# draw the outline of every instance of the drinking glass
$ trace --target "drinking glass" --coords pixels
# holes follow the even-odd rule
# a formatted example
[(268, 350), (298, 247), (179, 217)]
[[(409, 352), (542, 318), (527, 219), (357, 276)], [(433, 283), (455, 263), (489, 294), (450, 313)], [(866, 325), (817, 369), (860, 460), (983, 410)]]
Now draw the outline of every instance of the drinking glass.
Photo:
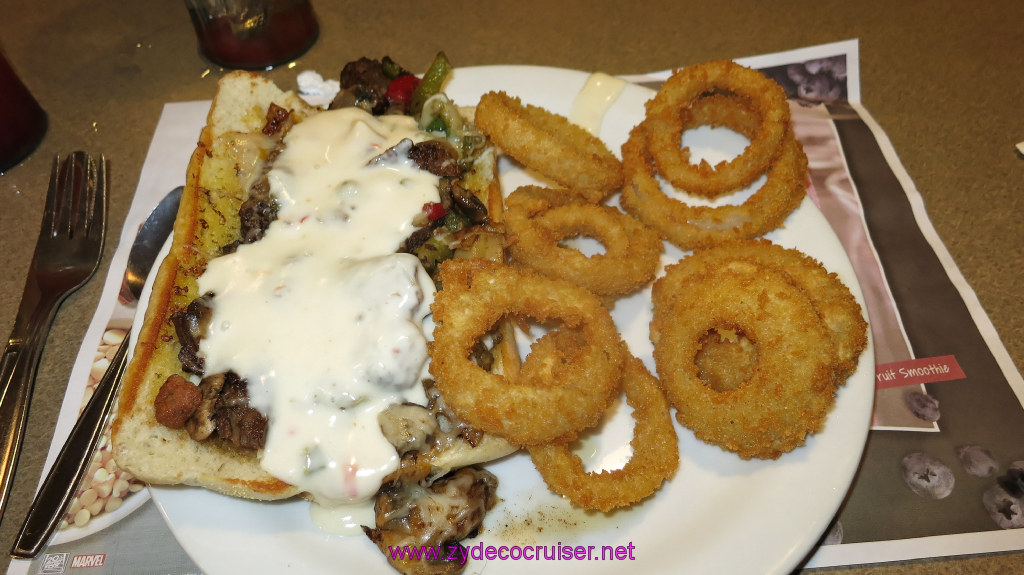
[(199, 50), (208, 60), (227, 68), (257, 70), (271, 68), (291, 61), (307, 51), (316, 41), (319, 31), (317, 19), (309, 0), (184, 0), (197, 36)]
[(47, 115), (17, 75), (1, 49), (0, 52), (0, 173), (14, 166), (35, 150), (46, 132), (48, 123)]

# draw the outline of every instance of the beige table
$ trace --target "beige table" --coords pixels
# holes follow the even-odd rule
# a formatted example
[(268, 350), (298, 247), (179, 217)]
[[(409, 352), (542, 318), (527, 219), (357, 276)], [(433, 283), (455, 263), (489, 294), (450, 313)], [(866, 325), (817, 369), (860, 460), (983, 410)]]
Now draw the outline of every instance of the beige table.
[[(625, 74), (659, 70), (711, 59), (744, 57), (859, 37), (864, 104), (884, 129), (921, 193), (936, 229), (994, 322), (1019, 370), (1024, 367), (1024, 301), (1019, 292), (1024, 266), (1024, 159), (1017, 157), (1013, 144), (1024, 140), (1024, 57), (1024, 4), (1016, 0), (962, 3), (825, 0), (809, 1), (622, 2), (565, 0), (358, 3), (317, 1), (322, 37), (298, 65), (333, 77), (348, 58), (389, 55), (413, 70), (423, 70), (436, 50), (444, 49), (456, 65), (532, 64)], [(112, 172), (111, 236), (97, 277), (62, 306), (42, 359), (28, 436), (6, 520), (0, 529), (1, 566), (6, 570), (6, 555), (39, 476), (67, 377), (96, 302), (158, 118), (164, 102), (209, 99), (222, 72), (198, 57), (185, 8), (179, 0), (132, 2), (4, 0), (0, 5), (0, 45), (50, 115), (50, 130), (36, 154), (0, 177), (0, 331), (10, 331), (33, 247), (52, 155), (79, 148), (107, 154)], [(1024, 553), (827, 570), (842, 573), (1024, 573)], [(283, 84), (294, 85), (295, 70), (279, 69), (269, 74)]]

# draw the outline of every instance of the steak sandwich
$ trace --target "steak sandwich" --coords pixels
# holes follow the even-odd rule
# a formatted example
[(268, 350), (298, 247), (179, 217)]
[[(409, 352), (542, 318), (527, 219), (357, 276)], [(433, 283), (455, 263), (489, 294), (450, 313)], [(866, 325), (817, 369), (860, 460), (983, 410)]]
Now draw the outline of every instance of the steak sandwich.
[[(311, 500), (314, 520), (330, 532), (364, 532), (385, 552), (388, 545), (453, 544), (478, 530), (484, 513), (495, 503), (496, 478), (472, 466), (515, 451), (508, 443), (465, 425), (450, 412), (429, 378), (427, 346), (436, 265), (452, 256), (503, 259), (495, 150), (440, 88), (449, 66), (441, 53), (421, 80), (387, 59), (351, 61), (341, 73), (341, 92), (326, 109), (312, 106), (258, 74), (234, 71), (222, 79), (190, 164), (169, 254), (160, 264), (133, 357), (126, 372), (111, 435), (117, 464), (148, 483), (193, 485), (253, 500), (275, 500), (299, 496)], [(508, 326), (498, 325), (490, 346), (479, 346), (477, 361), (497, 373), (518, 364)], [(391, 562), (403, 572), (453, 572), (458, 564), (422, 564)]]

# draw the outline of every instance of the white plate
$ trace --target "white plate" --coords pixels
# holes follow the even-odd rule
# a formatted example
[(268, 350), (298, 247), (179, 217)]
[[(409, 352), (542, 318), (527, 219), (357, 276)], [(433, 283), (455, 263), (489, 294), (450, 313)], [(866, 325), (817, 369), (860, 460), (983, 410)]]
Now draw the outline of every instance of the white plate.
[[(862, 453), (868, 429), (873, 398), (873, 351), (869, 347), (861, 357), (859, 368), (841, 391), (824, 430), (809, 440), (808, 444), (774, 461), (746, 461), (696, 440), (691, 433), (679, 427), (681, 463), (677, 476), (654, 497), (631, 509), (610, 514), (578, 512), (548, 491), (527, 457), (520, 453), (488, 466), (499, 477), (501, 502), (489, 513), (480, 536), (464, 542), (469, 548), (538, 545), (593, 546), (598, 559), (603, 545), (631, 550), (631, 560), (470, 559), (465, 573), (517, 573), (528, 567), (534, 573), (617, 573), (625, 569), (646, 573), (788, 573), (804, 559), (830, 523), (848, 489)], [(316, 529), (309, 517), (307, 502), (255, 503), (190, 488), (153, 488), (153, 495), (182, 546), (208, 575), (242, 572), (260, 574), (300, 573), (305, 574), (392, 572), (381, 553), (366, 538), (333, 536)], [(457, 69), (446, 90), (457, 103), (469, 105), (489, 90), (502, 90), (566, 116), (589, 74), (550, 68), (500, 66)], [(836, 236), (811, 200), (806, 200), (781, 229), (768, 236), (778, 244), (803, 250), (837, 273), (863, 303), (854, 272)], [(648, 332), (649, 290), (616, 304), (614, 316), (633, 352), (653, 368)], [(652, 96), (649, 90), (629, 85), (609, 111), (600, 135), (616, 151), (643, 114), (643, 103)], [(515, 166), (506, 163), (506, 190), (527, 179)], [(679, 259), (681, 252), (668, 249), (665, 260)], [(614, 451), (605, 441), (601, 452)]]

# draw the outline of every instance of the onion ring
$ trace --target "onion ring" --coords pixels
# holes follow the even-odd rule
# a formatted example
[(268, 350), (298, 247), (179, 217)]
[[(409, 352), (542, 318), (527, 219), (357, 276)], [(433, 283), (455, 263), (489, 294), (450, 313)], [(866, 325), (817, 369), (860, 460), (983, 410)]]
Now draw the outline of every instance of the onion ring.
[(565, 118), (540, 107), (522, 103), (519, 98), (512, 97), (503, 92), (489, 92), (482, 96), (476, 108), (474, 120), (478, 128), (494, 142), (500, 149), (519, 162), (563, 187), (571, 189), (593, 203), (599, 203), (622, 185), (622, 165), (601, 140)]
[(627, 402), (633, 409), (634, 430), (631, 442), (632, 457), (621, 469), (590, 472), (585, 471), (582, 460), (570, 450), (568, 443), (556, 443), (530, 447), (529, 451), (534, 464), (551, 490), (565, 497), (579, 507), (604, 511), (631, 505), (652, 495), (663, 483), (674, 475), (679, 465), (679, 453), (676, 433), (670, 416), (668, 403), (657, 381), (638, 358), (631, 356), (626, 358), (623, 386)]
[[(778, 84), (757, 71), (726, 60), (720, 60), (689, 67), (676, 71), (659, 90), (655, 97), (647, 103), (647, 120), (651, 128), (647, 131), (647, 144), (660, 173), (677, 188), (691, 194), (712, 198), (747, 186), (760, 174), (764, 172), (777, 153), (788, 130), (790, 111), (784, 90)], [(737, 157), (712, 167), (705, 160), (696, 165), (691, 163), (688, 148), (679, 149), (685, 125), (680, 120), (681, 112), (687, 109), (704, 94), (723, 91), (740, 96), (754, 107), (761, 122), (745, 150)]]
[[(685, 130), (705, 125), (712, 127), (726, 127), (743, 135), (749, 139), (754, 137), (761, 123), (756, 111), (750, 108), (745, 99), (738, 96), (717, 93), (702, 97), (694, 102), (690, 108), (683, 113), (682, 126)], [(686, 190), (689, 194), (698, 195), (690, 191)]]
[(785, 248), (764, 239), (758, 240), (728, 242), (709, 249), (698, 250), (677, 264), (687, 275), (698, 274), (736, 260), (752, 262), (786, 274), (799, 287), (806, 293), (828, 329), (835, 348), (835, 364), (840, 380), (844, 381), (857, 367), (859, 358), (867, 343), (867, 324), (863, 316), (862, 309), (848, 288), (835, 274), (828, 271), (820, 262), (797, 250)]
[[(686, 268), (673, 264), (654, 285), (652, 292), (653, 314), (651, 334), (658, 373), (680, 424), (692, 429), (698, 439), (737, 453), (740, 457), (774, 459), (804, 443), (806, 436), (819, 430), (833, 404), (837, 383), (833, 363), (835, 355), (829, 334), (808, 296), (784, 274), (751, 262), (731, 262), (698, 274), (688, 274)], [(700, 379), (696, 362), (702, 339), (711, 329), (740, 329), (757, 348), (757, 363), (752, 376), (734, 389), (716, 390)]]
[(655, 176), (653, 162), (644, 145), (648, 128), (646, 121), (633, 129), (629, 138), (622, 148), (624, 172), (627, 179), (621, 194), (621, 204), (625, 210), (656, 230), (662, 237), (684, 250), (710, 246), (727, 240), (757, 238), (778, 227), (806, 196), (807, 161), (799, 142), (789, 133), (784, 140), (780, 156), (768, 169), (766, 182), (741, 205), (700, 206), (690, 205), (666, 194)]
[[(430, 372), (450, 408), (470, 426), (503, 437), (515, 445), (529, 445), (574, 438), (579, 431), (596, 424), (620, 385), (624, 346), (610, 315), (596, 296), (570, 283), (541, 276), (531, 271), (498, 265), (487, 260), (456, 260), (443, 263), (440, 276), (442, 285), (431, 308), (435, 322), (434, 341), (430, 343)], [(542, 338), (534, 347), (543, 349), (539, 354), (530, 353), (513, 381), (484, 370), (469, 358), (474, 345), (496, 322), (506, 316), (529, 317), (543, 324), (562, 324), (556, 331), (577, 330), (573, 337), (562, 336), (557, 346)]]
[[(510, 236), (509, 252), (514, 262), (531, 268), (546, 276), (558, 278), (577, 284), (602, 297), (618, 296), (633, 292), (652, 281), (658, 269), (663, 244), (658, 234), (632, 217), (611, 206), (585, 203), (569, 191), (523, 185), (506, 198), (505, 224)], [(576, 249), (559, 245), (563, 240), (579, 236), (596, 238), (605, 248), (605, 252), (588, 256)]]

